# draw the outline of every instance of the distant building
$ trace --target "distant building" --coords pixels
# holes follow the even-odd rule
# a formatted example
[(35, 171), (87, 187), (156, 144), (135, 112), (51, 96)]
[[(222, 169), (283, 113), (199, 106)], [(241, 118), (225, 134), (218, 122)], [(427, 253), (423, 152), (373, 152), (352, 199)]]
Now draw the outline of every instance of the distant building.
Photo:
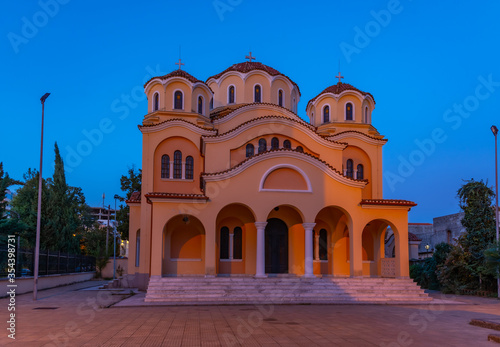
[(111, 221), (116, 219), (116, 210), (112, 209), (107, 210), (109, 209), (102, 207), (91, 207), (91, 215), (97, 220), (107, 221), (108, 219), (108, 214)]
[(464, 216), (464, 212), (457, 213), (434, 218), (432, 223), (409, 223), (408, 230), (422, 240), (418, 248), (419, 259), (424, 259), (433, 255), (436, 244), (443, 243), (454, 244), (460, 235), (466, 231), (461, 222)]
[[(419, 245), (423, 242), (420, 238), (414, 234), (408, 231), (408, 239), (409, 261), (419, 260)], [(385, 236), (385, 258), (395, 258), (395, 252), (396, 246), (394, 234), (391, 228), (388, 226)]]

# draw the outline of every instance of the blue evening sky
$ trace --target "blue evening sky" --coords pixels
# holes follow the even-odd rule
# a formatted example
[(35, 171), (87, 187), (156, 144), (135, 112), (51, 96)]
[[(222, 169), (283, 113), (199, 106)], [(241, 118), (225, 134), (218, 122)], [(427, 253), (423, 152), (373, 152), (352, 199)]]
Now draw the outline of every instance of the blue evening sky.
[(273, 1), (253, 0), (161, 1), (95, 1), (43, 0), (4, 2), (0, 23), (0, 56), (2, 143), (0, 158), (9, 174), (19, 180), (29, 167), (39, 168), (40, 98), (46, 91), (52, 93), (46, 102), (44, 161), (44, 178), (53, 174), (54, 142), (58, 141), (67, 169), (67, 182), (82, 187), (88, 203), (94, 206), (102, 204), (102, 192), (106, 193), (106, 204), (114, 205), (113, 194), (120, 194), (119, 179), (132, 165), (141, 167), (141, 134), (137, 128), (147, 110), (142, 84), (153, 75), (163, 75), (175, 69), (181, 45), (184, 69), (202, 81), (243, 60), (250, 49), (258, 61), (276, 68), (299, 84), (302, 94), (298, 114), (304, 119), (307, 102), (325, 88), (335, 83), (339, 59), (344, 81), (373, 94), (377, 103), (371, 123), (390, 140), (384, 147), (384, 197), (413, 200), (419, 204), (410, 214), (410, 222), (433, 222), (431, 218), (459, 211), (456, 192), (465, 179), (483, 179), (494, 185), (494, 138), (489, 128), (493, 124), (499, 126), (500, 82), (500, 3), (489, 1), (462, 2), (449, 0), (430, 3), (422, 1)]

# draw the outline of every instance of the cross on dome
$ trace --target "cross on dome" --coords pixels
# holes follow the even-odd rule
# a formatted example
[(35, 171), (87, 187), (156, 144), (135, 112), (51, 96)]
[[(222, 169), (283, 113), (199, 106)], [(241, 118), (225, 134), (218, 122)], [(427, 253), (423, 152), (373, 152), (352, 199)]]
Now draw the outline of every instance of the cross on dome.
[(186, 65), (183, 63), (182, 63), (180, 58), (179, 57), (179, 62), (174, 64), (179, 66), (179, 68), (177, 69), (182, 70), (182, 65)]
[(337, 76), (334, 76), (340, 80), (337, 82), (341, 83), (341, 79), (345, 78), (342, 76), (341, 75), (340, 70)]
[(250, 50), (249, 55), (245, 56), (246, 59), (249, 59), (249, 62), (252, 62), (252, 60), (256, 60), (256, 58), (254, 57), (252, 57), (252, 53)]

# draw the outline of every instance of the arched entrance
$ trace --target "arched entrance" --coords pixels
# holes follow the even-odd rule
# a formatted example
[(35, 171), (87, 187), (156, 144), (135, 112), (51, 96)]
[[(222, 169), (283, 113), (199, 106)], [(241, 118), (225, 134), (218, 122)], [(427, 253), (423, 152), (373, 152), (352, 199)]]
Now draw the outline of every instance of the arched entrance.
[[(349, 229), (351, 222), (351, 218), (347, 211), (340, 207), (336, 206), (327, 206), (320, 210), (315, 219), (316, 225), (314, 229), (314, 274), (329, 275), (345, 277), (350, 275), (350, 252)], [(326, 246), (326, 254), (321, 254), (321, 248)], [(323, 235), (320, 233), (324, 230)]]
[(171, 276), (176, 275), (188, 275), (199, 274), (201, 275), (205, 273), (205, 232), (204, 227), (200, 220), (191, 215), (177, 215), (169, 220), (164, 228), (163, 247), (163, 259), (162, 274)]
[(278, 218), (269, 218), (265, 230), (265, 269), (266, 273), (288, 273), (288, 228), (285, 222)]
[(398, 276), (399, 271), (400, 251), (400, 237), (399, 232), (391, 222), (381, 219), (377, 219), (369, 222), (363, 230), (362, 238), (363, 264), (363, 275), (373, 277), (394, 277)]
[(255, 218), (253, 212), (248, 206), (238, 203), (233, 203), (222, 208), (217, 215), (216, 224), (216, 244), (217, 272), (220, 275), (247, 274), (255, 273), (256, 239)]

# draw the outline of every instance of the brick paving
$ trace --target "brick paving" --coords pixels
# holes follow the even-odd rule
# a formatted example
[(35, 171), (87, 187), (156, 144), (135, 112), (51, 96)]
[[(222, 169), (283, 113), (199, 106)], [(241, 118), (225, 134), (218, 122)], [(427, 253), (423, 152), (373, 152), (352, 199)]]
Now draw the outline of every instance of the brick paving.
[[(93, 281), (39, 292), (39, 300), (33, 303), (31, 294), (16, 296), (16, 341), (7, 338), (8, 298), (0, 299), (0, 316), (4, 326), (0, 331), (0, 346), (185, 346), (418, 346), (498, 346), (495, 342), (487, 341), (489, 335), (496, 331), (470, 325), (470, 319), (498, 321), (500, 317), (500, 301), (496, 299), (465, 297), (444, 297), (450, 304), (433, 303), (424, 305), (327, 305), (197, 306), (113, 306), (127, 297), (111, 291), (99, 291), (94, 287), (100, 283)], [(55, 309), (34, 309), (41, 307), (58, 307)], [(442, 299), (439, 293), (433, 293), (433, 297)]]

